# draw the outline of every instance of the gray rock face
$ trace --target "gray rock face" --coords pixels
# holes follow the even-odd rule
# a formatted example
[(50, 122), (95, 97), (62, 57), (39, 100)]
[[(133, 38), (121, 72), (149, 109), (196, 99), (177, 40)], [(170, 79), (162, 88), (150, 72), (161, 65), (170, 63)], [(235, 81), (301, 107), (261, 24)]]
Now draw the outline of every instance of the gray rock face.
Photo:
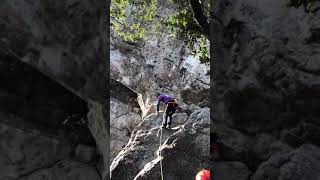
[[(137, 124), (136, 130), (149, 130), (155, 127), (161, 126), (163, 123), (165, 119), (165, 114), (160, 112), (158, 116), (154, 115), (156, 114), (151, 114), (144, 119), (138, 126)], [(177, 113), (173, 115), (172, 118), (171, 126), (174, 127), (183, 125), (188, 119), (188, 115), (185, 113)], [(169, 117), (168, 120), (169, 122)]]
[[(317, 73), (313, 73), (318, 67), (318, 60), (320, 56), (319, 44), (315, 43), (306, 43), (305, 41), (311, 34), (311, 29), (319, 25), (319, 21), (318, 14), (307, 14), (301, 9), (290, 8), (285, 6), (285, 1), (263, 1), (258, 3), (244, 1), (240, 1), (228, 2), (228, 7), (226, 2), (220, 2), (221, 10), (218, 12), (224, 14), (220, 17), (223, 21), (226, 33), (231, 36), (225, 39), (226, 43), (225, 49), (229, 53), (224, 55), (224, 66), (216, 68), (223, 76), (216, 81), (226, 82), (221, 84), (222, 94), (224, 101), (224, 108), (220, 110), (217, 116), (224, 115), (228, 123), (248, 133), (255, 133), (259, 131), (273, 131), (274, 134), (279, 133), (285, 128), (287, 129), (294, 128), (302, 121), (312, 121), (311, 119), (318, 118), (318, 111), (319, 97), (312, 93), (318, 91), (319, 77)], [(303, 113), (308, 113), (308, 117), (302, 116)], [(270, 27), (276, 27), (271, 30)]]
[(108, 167), (109, 163), (110, 154), (109, 153), (110, 145), (109, 143), (110, 139), (110, 135), (108, 134), (109, 130), (109, 122), (106, 121), (107, 114), (106, 110), (107, 111), (106, 107), (101, 105), (101, 104), (94, 102), (89, 102), (89, 106), (90, 110), (88, 113), (88, 126), (95, 140), (97, 147), (98, 153), (100, 154), (102, 162), (102, 167), (100, 168), (100, 172), (103, 179), (105, 179), (109, 171)]
[(133, 107), (129, 104), (125, 104), (115, 99), (111, 99), (110, 106), (110, 161), (111, 163), (113, 159), (125, 146), (127, 144), (133, 130), (141, 121), (141, 117), (138, 113), (134, 112)]
[(269, 135), (265, 134), (260, 134), (255, 140), (256, 143), (253, 146), (253, 151), (256, 157), (261, 160), (267, 160), (269, 159), (271, 155), (281, 152), (290, 150), (293, 148), (291, 147), (285, 143)]
[(58, 178), (60, 180), (86, 180), (90, 179), (95, 180), (100, 180), (101, 178), (100, 176), (94, 168), (86, 164), (81, 163), (76, 161), (68, 160), (62, 160), (64, 161), (59, 161), (52, 165), (45, 168), (40, 169), (33, 173), (24, 176), (19, 179), (24, 180), (33, 180), (38, 179), (45, 180), (49, 180)]
[[(213, 113), (212, 121), (219, 136), (221, 151), (221, 161), (240, 161), (254, 173), (262, 163), (280, 152), (292, 151), (304, 144), (308, 143), (319, 146), (318, 133), (320, 116), (319, 112), (320, 102), (319, 90), (320, 78), (319, 73), (320, 45), (314, 30), (319, 28), (320, 23), (319, 19), (320, 15), (318, 11), (314, 13), (306, 13), (303, 8), (295, 8), (287, 6), (288, 1), (283, 0), (257, 1), (235, 0), (237, 1), (216, 1), (214, 6), (216, 15), (221, 21), (223, 25), (215, 24), (212, 30), (215, 35), (211, 46), (213, 55), (216, 58), (214, 62), (215, 70), (215, 77), (213, 89), (214, 99), (212, 107)], [(291, 179), (289, 175), (270, 176), (276, 169), (259, 168), (259, 178), (272, 179)], [(298, 169), (304, 174), (304, 170), (308, 175), (308, 170)], [(291, 170), (292, 178), (296, 175)], [(232, 177), (224, 177), (229, 180)]]
[(213, 179), (222, 180), (226, 179), (231, 180), (248, 180), (249, 177), (251, 173), (247, 167), (246, 166), (246, 165), (240, 162), (233, 161), (227, 162), (222, 162), (224, 161), (220, 162), (213, 162), (213, 164), (211, 166), (213, 170), (214, 171), (210, 173), (213, 175), (211, 175)]
[(82, 0), (71, 0), (59, 2), (49, 0), (40, 2), (18, 1), (12, 1), (8, 0), (1, 3), (0, 7), (1, 13), (0, 18), (3, 26), (1, 36), (2, 50), (17, 57), (22, 61), (34, 67), (51, 78), (56, 80), (70, 90), (84, 99), (91, 99), (103, 103), (105, 99), (106, 81), (100, 81), (104, 77), (106, 72), (105, 63), (103, 57), (103, 40), (104, 30), (101, 25), (103, 24), (103, 20), (104, 1), (99, 1), (93, 2)]
[[(4, 82), (0, 89), (0, 124), (1, 130), (0, 161), (1, 171), (0, 179), (21, 179), (39, 171), (51, 167), (59, 161), (74, 158), (75, 150), (75, 145), (80, 143), (94, 149), (95, 141), (87, 126), (86, 114), (88, 113), (87, 103), (64, 88), (60, 85), (40, 73), (36, 69), (32, 68), (9, 55), (1, 54), (0, 66), (1, 78)], [(92, 165), (85, 165), (96, 172)]]
[(320, 180), (320, 149), (312, 145), (304, 145), (296, 150), (289, 152), (277, 154), (273, 156), (267, 161), (262, 164), (258, 169), (252, 178), (252, 180), (268, 180), (266, 179), (283, 180), (287, 179), (294, 180)]
[[(63, 159), (69, 157), (72, 151), (72, 147), (68, 144), (62, 142), (49, 137), (42, 136), (36, 132), (28, 131), (20, 129), (15, 128), (11, 126), (1, 123), (0, 126), (1, 143), (0, 146), (1, 151), (0, 156), (0, 179), (7, 180), (12, 179), (16, 179), (20, 177), (35, 171), (42, 168), (50, 165), (55, 162)], [(2, 113), (1, 117), (2, 121), (5, 118), (13, 121), (15, 117), (5, 117)]]
[[(114, 159), (111, 165), (112, 175), (112, 179), (145, 179), (159, 179), (158, 172), (153, 172), (159, 170), (159, 158), (157, 158), (157, 153), (160, 133), (159, 128), (163, 120), (162, 113), (155, 118), (156, 106), (155, 92), (164, 92), (174, 96), (178, 100), (180, 111), (173, 116), (172, 127), (178, 127), (172, 131), (163, 131), (163, 140), (170, 139), (182, 139), (180, 149), (182, 149), (185, 138), (198, 138), (199, 144), (205, 144), (209, 136), (201, 136), (197, 133), (193, 137), (192, 133), (188, 135), (180, 135), (176, 137), (172, 135), (185, 125), (191, 119), (187, 117), (200, 108), (208, 106), (209, 88), (209, 66), (200, 63), (198, 57), (193, 58), (190, 54), (183, 39), (176, 39), (170, 36), (170, 33), (166, 29), (161, 27), (157, 34), (147, 33), (146, 38), (136, 43), (130, 44), (126, 43), (111, 30), (110, 60), (110, 64), (112, 83), (119, 82), (117, 88), (122, 89), (120, 83), (128, 87), (137, 93), (141, 119), (138, 121), (131, 117), (136, 117), (135, 113), (131, 110), (123, 110), (129, 109), (127, 105), (122, 105), (115, 101), (112, 102), (114, 109), (110, 112), (111, 118), (111, 140), (111, 150), (112, 156), (117, 155)], [(166, 16), (175, 10), (171, 7), (165, 6), (163, 1), (159, 1), (158, 11), (160, 16)], [(197, 158), (189, 157), (195, 154), (182, 154), (180, 158), (186, 158), (185, 165), (190, 161), (196, 161), (189, 166), (202, 164)], [(165, 169), (171, 172), (167, 174), (166, 179), (178, 179), (181, 172), (175, 174), (168, 169)], [(126, 143), (127, 143), (121, 152), (118, 151)], [(194, 123), (195, 128), (203, 128)], [(175, 156), (167, 155), (169, 160)], [(180, 150), (175, 151), (178, 157)], [(183, 134), (189, 132), (187, 130), (180, 133)], [(118, 90), (111, 93), (117, 94)], [(129, 91), (128, 96), (133, 95)], [(122, 110), (116, 110), (120, 106)], [(124, 115), (119, 118), (120, 114), (126, 114)], [(201, 122), (204, 126), (209, 125)], [(193, 169), (190, 174), (194, 171), (199, 169)], [(131, 127), (136, 127), (133, 131)], [(115, 98), (116, 99), (122, 101), (121, 99)], [(131, 135), (130, 140), (128, 135)], [(155, 168), (152, 168), (154, 163)], [(181, 177), (186, 177), (186, 174)]]
[(95, 154), (95, 149), (89, 146), (81, 144), (80, 144), (76, 147), (75, 151), (75, 155), (78, 159), (78, 160), (82, 162), (87, 163), (91, 162), (94, 158)]
[[(112, 83), (119, 84), (115, 87), (121, 89), (121, 91), (111, 91), (113, 94), (121, 94), (136, 98), (134, 93), (122, 91), (123, 87), (128, 87), (138, 94), (138, 100), (141, 119), (137, 118), (136, 113), (127, 105), (122, 105), (117, 101), (112, 101), (112, 106), (110, 114), (111, 118), (111, 158), (115, 157), (110, 169), (117, 167), (113, 174), (128, 169), (128, 167), (122, 165), (124, 161), (118, 160), (125, 154), (131, 158), (136, 159), (138, 165), (131, 164), (129, 168), (132, 172), (121, 175), (113, 175), (113, 178), (126, 179), (134, 178), (147, 162), (151, 162), (154, 158), (152, 154), (145, 152), (139, 152), (133, 153), (130, 147), (137, 149), (134, 145), (136, 141), (140, 141), (149, 145), (150, 152), (155, 153), (157, 146), (155, 141), (149, 139), (157, 139), (158, 128), (162, 122), (162, 114), (157, 117), (153, 116), (156, 111), (155, 104), (156, 100), (154, 96), (156, 92), (165, 92), (174, 96), (179, 102), (182, 111), (178, 113), (173, 118), (172, 126), (184, 125), (187, 120), (189, 115), (196, 110), (198, 106), (204, 107), (208, 105), (209, 81), (209, 67), (199, 63), (199, 60), (190, 56), (185, 43), (182, 39), (172, 39), (166, 29), (160, 28), (158, 34), (148, 34), (144, 40), (133, 45), (123, 42), (111, 29), (110, 63)], [(159, 12), (173, 13), (172, 9), (163, 5), (159, 5)], [(169, 137), (170, 133), (164, 134), (165, 138)], [(141, 140), (140, 136), (146, 136), (146, 139)], [(135, 157), (141, 155), (146, 159)], [(131, 135), (134, 126), (136, 130)], [(118, 98), (114, 98), (120, 101), (125, 102)], [(117, 110), (118, 107), (123, 110)], [(119, 152), (124, 147), (120, 154)], [(163, 14), (158, 15), (163, 16)]]
[[(145, 121), (154, 121), (159, 122), (162, 117), (157, 117), (151, 116), (143, 121), (136, 129), (125, 148), (121, 151), (111, 164), (111, 179), (160, 179), (160, 160), (162, 160), (164, 179), (194, 179), (195, 176), (198, 170), (209, 167), (209, 161), (208, 157), (210, 152), (209, 149), (209, 108), (204, 108), (193, 113), (183, 125), (173, 126), (173, 130), (162, 130), (162, 141), (160, 145), (161, 130), (158, 123), (151, 125)], [(161, 149), (161, 154), (160, 156), (159, 149)]]
[[(10, 1), (4, 0), (0, 5), (1, 46), (0, 51), (0, 78), (4, 82), (0, 89), (0, 113), (13, 115), (7, 118), (1, 117), (0, 125), (9, 136), (0, 136), (8, 138), (1, 141), (3, 149), (0, 154), (2, 163), (0, 179), (15, 179), (18, 175), (23, 179), (100, 179), (108, 173), (109, 168), (101, 168), (99, 173), (95, 167), (99, 164), (93, 160), (90, 165), (76, 161), (74, 154), (81, 156), (85, 162), (91, 160), (91, 152), (84, 153), (79, 151), (75, 152), (75, 144), (85, 144), (91, 148), (96, 148), (104, 167), (108, 163), (109, 137), (106, 104), (107, 81), (103, 80), (106, 74), (104, 50), (105, 40), (104, 22), (105, 16), (104, 1), (67, 0), (59, 2), (50, 0), (40, 1)], [(8, 151), (12, 147), (15, 151)], [(46, 159), (42, 153), (46, 153)], [(10, 77), (14, 78), (9, 81)]]
[(247, 136), (236, 130), (229, 128), (217, 126), (217, 129), (219, 129), (219, 137), (222, 148), (221, 153), (222, 158), (228, 160), (241, 160), (242, 158), (246, 160), (248, 159), (250, 146), (252, 142), (252, 140)]
[(112, 87), (110, 90), (110, 96), (115, 99), (122, 102), (122, 103), (127, 104), (133, 107), (139, 107), (139, 105), (137, 101), (138, 95), (137, 93), (120, 82), (116, 81), (115, 79), (111, 79), (110, 87)]
[[(145, 102), (149, 101), (154, 101), (154, 97), (156, 91), (166, 92), (175, 96), (180, 101), (189, 105), (193, 104), (204, 107), (208, 104), (209, 88), (210, 79), (208, 74), (209, 70), (208, 66), (201, 64), (198, 58), (193, 58), (188, 51), (185, 42), (181, 39), (175, 39), (171, 37), (167, 30), (162, 28), (157, 35), (148, 35), (141, 43), (137, 43), (135, 46), (124, 43), (112, 30), (111, 33), (110, 61), (111, 71), (111, 77), (129, 87), (133, 89), (138, 93), (143, 94), (143, 98)], [(164, 9), (164, 11), (171, 11), (166, 7), (160, 6), (159, 8)]]

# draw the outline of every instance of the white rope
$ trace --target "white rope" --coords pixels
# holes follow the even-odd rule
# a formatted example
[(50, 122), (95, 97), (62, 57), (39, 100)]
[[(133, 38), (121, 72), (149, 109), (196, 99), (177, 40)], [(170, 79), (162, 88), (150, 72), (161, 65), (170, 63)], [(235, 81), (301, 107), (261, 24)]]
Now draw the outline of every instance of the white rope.
[[(162, 163), (161, 148), (162, 134), (162, 130), (163, 128), (161, 124), (160, 129), (161, 127), (160, 132), (160, 138), (159, 149), (160, 163), (160, 167), (161, 179), (164, 180), (163, 175)], [(165, 114), (167, 110), (168, 105), (167, 105), (164, 112), (163, 117), (162, 125), (165, 121)]]
[(164, 179), (163, 176), (162, 164), (161, 149), (161, 145), (162, 133), (162, 129), (161, 127), (160, 134), (160, 142), (159, 149), (160, 163), (161, 178), (163, 180)]

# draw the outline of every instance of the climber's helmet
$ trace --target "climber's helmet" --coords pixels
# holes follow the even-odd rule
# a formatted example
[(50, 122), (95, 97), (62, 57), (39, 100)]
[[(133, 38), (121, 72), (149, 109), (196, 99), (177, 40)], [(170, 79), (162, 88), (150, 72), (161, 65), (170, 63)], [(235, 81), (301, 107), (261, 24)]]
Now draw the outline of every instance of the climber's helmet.
[(196, 180), (210, 180), (210, 171), (208, 170), (201, 170), (196, 176)]
[(158, 92), (156, 94), (156, 99), (158, 99), (161, 94), (162, 93)]

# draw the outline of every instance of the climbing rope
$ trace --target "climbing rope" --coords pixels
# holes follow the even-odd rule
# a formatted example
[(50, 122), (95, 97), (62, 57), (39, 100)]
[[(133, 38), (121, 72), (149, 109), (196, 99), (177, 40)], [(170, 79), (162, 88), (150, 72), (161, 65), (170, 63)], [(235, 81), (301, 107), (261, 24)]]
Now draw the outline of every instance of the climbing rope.
[[(160, 167), (161, 179), (163, 180), (164, 179), (163, 176), (162, 161), (161, 152), (161, 148), (162, 134), (162, 129), (163, 129), (161, 124), (160, 129), (161, 127), (160, 132), (160, 136), (159, 149), (160, 163)], [(163, 116), (163, 118), (162, 125), (163, 123), (164, 121), (165, 123), (165, 113), (167, 109), (168, 106), (166, 106)]]
[(162, 163), (161, 150), (161, 146), (162, 132), (162, 127), (160, 130), (160, 142), (159, 149), (160, 163), (160, 167), (161, 179), (163, 180), (164, 179), (163, 176)]

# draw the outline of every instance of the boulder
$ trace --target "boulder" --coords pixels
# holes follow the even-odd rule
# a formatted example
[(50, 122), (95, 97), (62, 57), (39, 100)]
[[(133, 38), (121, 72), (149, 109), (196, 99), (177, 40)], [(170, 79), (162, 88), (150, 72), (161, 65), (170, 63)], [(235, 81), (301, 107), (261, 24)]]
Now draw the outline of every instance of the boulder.
[[(180, 128), (175, 128), (171, 130), (160, 129), (160, 127), (153, 127), (142, 129), (137, 128), (135, 132), (132, 136), (127, 145), (114, 160), (111, 165), (111, 179), (156, 179), (160, 178), (160, 159), (162, 162), (163, 173), (165, 179), (175, 179), (180, 178), (188, 180), (194, 179), (195, 175), (200, 169), (209, 167), (209, 160), (208, 158), (210, 153), (209, 146), (210, 142), (209, 137), (209, 108), (205, 108), (194, 112), (184, 124), (182, 124)], [(160, 145), (160, 138), (162, 134), (162, 139)], [(159, 151), (161, 148), (161, 154)]]
[(73, 150), (71, 145), (67, 143), (63, 142), (59, 140), (54, 137), (44, 136), (39, 133), (39, 131), (35, 130), (21, 129), (13, 127), (4, 123), (4, 119), (8, 119), (12, 122), (17, 120), (19, 118), (12, 116), (4, 116), (4, 114), (1, 114), (0, 133), (0, 147), (1, 151), (0, 156), (0, 179), (7, 180), (13, 179), (17, 179), (30, 173), (51, 165), (58, 161), (69, 157)]
[(95, 148), (92, 147), (87, 145), (81, 144), (77, 145), (77, 146), (75, 150), (75, 154), (78, 160), (84, 163), (88, 163), (92, 161), (94, 159), (95, 155)]
[(265, 180), (269, 179), (280, 180), (288, 179), (293, 180), (320, 180), (320, 152), (319, 148), (309, 144), (305, 144), (298, 149), (273, 155), (269, 160), (261, 164), (261, 165), (253, 175), (252, 180)]
[(42, 168), (35, 172), (33, 172), (29, 174), (24, 175), (18, 179), (25, 180), (36, 180), (34, 179), (49, 180), (55, 179), (64, 180), (89, 180), (87, 179), (94, 180), (101, 180), (101, 177), (95, 168), (86, 164), (81, 163), (76, 161), (68, 160), (62, 160), (57, 162), (50, 166)]
[(249, 176), (250, 178), (251, 173), (247, 166), (244, 163), (235, 161), (219, 161), (217, 162), (213, 162), (211, 166), (211, 171), (212, 169), (211, 175), (212, 179), (221, 180), (248, 180)]
[(134, 128), (141, 122), (141, 118), (140, 114), (136, 113), (130, 103), (124, 103), (115, 98), (111, 98), (110, 105), (110, 162), (112, 162), (113, 158), (120, 152), (127, 143)]
[[(243, 163), (250, 169), (257, 179), (317, 179), (316, 173), (305, 167), (310, 162), (307, 158), (307, 163), (300, 162), (294, 165), (296, 158), (291, 159), (286, 155), (282, 155), (283, 159), (274, 157), (279, 153), (290, 152), (294, 158), (300, 156), (297, 149), (296, 154), (292, 151), (304, 144), (319, 145), (319, 138), (320, 100), (319, 91), (320, 83), (319, 68), (320, 48), (318, 32), (320, 26), (319, 15), (320, 11), (306, 12), (303, 4), (299, 7), (290, 7), (287, 0), (269, 0), (258, 1), (238, 0), (234, 1), (228, 0), (217, 0), (213, 5), (215, 17), (212, 24), (211, 41), (211, 56), (215, 58), (214, 64), (215, 68), (212, 90), (212, 109), (214, 113), (210, 123), (214, 124), (214, 129), (219, 136), (218, 141), (221, 145), (221, 161), (237, 161)], [(296, 166), (296, 170), (290, 170), (291, 175), (282, 175), (285, 171), (281, 164), (285, 167), (287, 162), (289, 166)], [(313, 156), (313, 150), (303, 150), (307, 157)], [(318, 7), (319, 3), (309, 3), (314, 7)], [(261, 166), (267, 162), (270, 166)], [(306, 175), (313, 173), (314, 177)], [(274, 163), (269, 163), (272, 158)]]

